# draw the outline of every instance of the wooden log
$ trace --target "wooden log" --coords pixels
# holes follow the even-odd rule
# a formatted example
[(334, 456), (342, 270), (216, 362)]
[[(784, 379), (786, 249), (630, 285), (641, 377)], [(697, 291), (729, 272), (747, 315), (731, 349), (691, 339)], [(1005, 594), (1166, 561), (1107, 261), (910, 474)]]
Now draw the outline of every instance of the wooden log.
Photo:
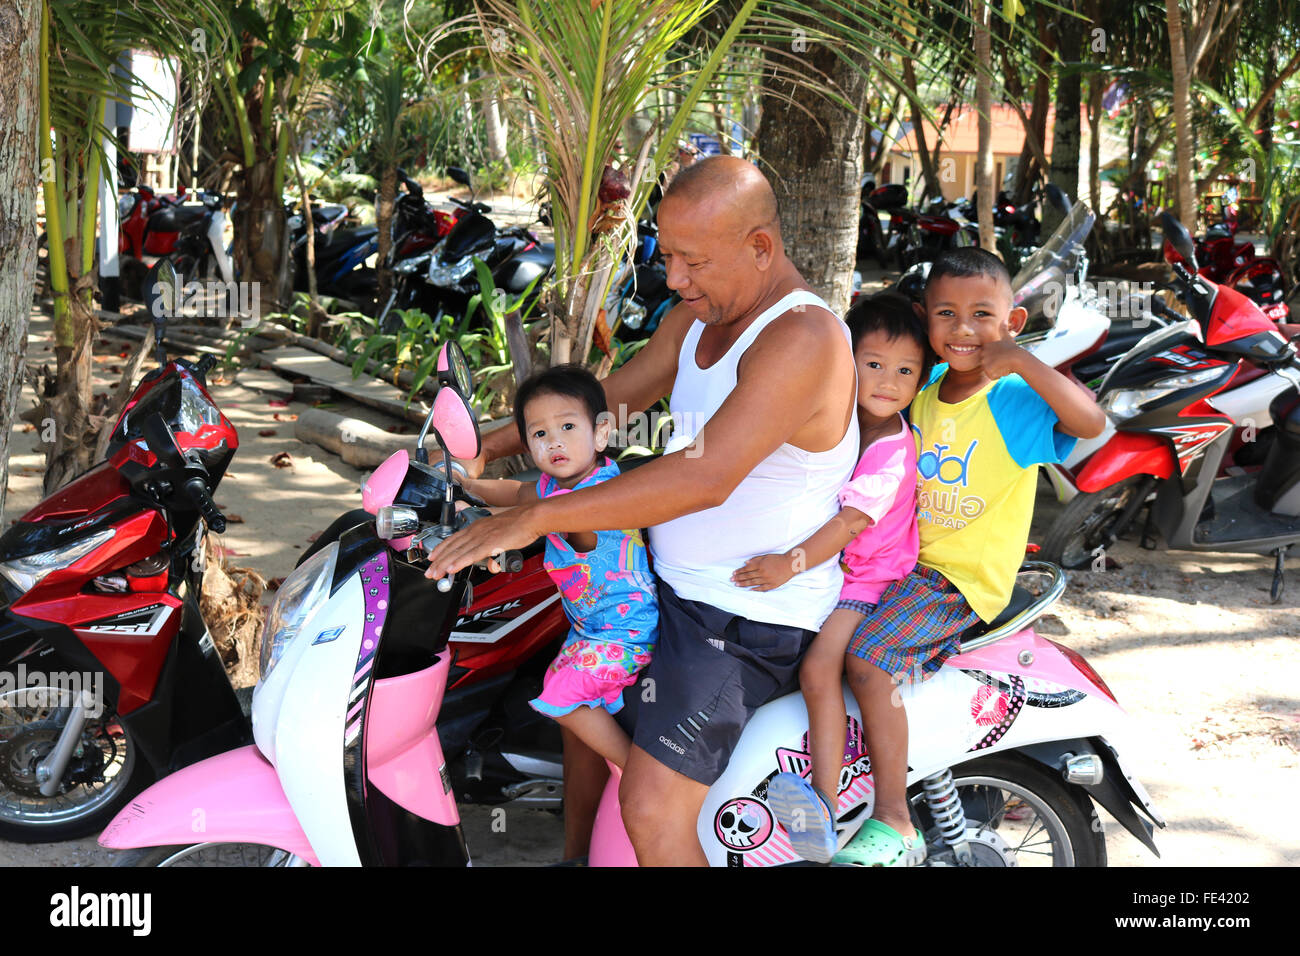
[[(403, 449), (412, 455), (416, 448), (416, 434), (393, 434), (361, 420), (316, 408), (307, 408), (300, 414), (295, 425), (295, 437), (301, 441), (315, 444), (340, 456), (344, 462), (359, 468), (372, 468), (378, 466), (396, 451)], [(424, 443), (432, 461), (439, 459), (442, 451), (431, 433)], [(480, 424), (480, 432), (487, 433), (508, 425), (513, 426), (512, 418)]]

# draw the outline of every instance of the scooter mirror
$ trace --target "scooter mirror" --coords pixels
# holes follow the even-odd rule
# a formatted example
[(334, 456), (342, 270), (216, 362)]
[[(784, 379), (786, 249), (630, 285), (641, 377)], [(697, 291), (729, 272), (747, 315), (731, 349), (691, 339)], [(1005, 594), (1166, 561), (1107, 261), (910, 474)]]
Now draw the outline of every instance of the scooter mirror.
[(176, 308), (177, 273), (170, 259), (164, 258), (159, 260), (147, 271), (142, 290), (142, 300), (146, 305), (153, 322), (157, 326), (165, 325), (167, 319), (174, 316)]
[(1167, 211), (1160, 213), (1159, 222), (1165, 238), (1177, 253), (1184, 261), (1189, 270), (1195, 272), (1197, 267), (1193, 240), (1184, 225)]
[(1069, 216), (1072, 208), (1072, 205), (1066, 193), (1059, 187), (1052, 183), (1048, 183), (1044, 188), (1044, 193), (1047, 199), (1065, 216)]
[(448, 176), (456, 183), (472, 188), (471, 180), (468, 173), (461, 167), (448, 167), (446, 171)]
[(467, 460), (477, 457), (481, 449), (481, 440), (474, 413), (463, 395), (454, 388), (441, 388), (435, 397), (431, 418), (433, 429), (443, 447), (452, 457)]
[(473, 381), (464, 352), (456, 342), (448, 342), (441, 347), (437, 362), (438, 381), (441, 386), (452, 386), (459, 390), (464, 397), (473, 394)]

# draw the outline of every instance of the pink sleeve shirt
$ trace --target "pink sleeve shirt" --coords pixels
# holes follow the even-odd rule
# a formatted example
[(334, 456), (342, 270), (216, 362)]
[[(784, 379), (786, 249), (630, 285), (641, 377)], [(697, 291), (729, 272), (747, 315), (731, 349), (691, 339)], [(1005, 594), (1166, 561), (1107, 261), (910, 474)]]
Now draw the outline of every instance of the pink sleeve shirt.
[(915, 440), (906, 422), (899, 416), (897, 432), (875, 442), (864, 451), (849, 482), (839, 493), (840, 506), (855, 508), (870, 517), (873, 523), (851, 540), (842, 553), (845, 572), (840, 599), (876, 603), (889, 584), (906, 576), (916, 565), (919, 547), (915, 497), (917, 478)]

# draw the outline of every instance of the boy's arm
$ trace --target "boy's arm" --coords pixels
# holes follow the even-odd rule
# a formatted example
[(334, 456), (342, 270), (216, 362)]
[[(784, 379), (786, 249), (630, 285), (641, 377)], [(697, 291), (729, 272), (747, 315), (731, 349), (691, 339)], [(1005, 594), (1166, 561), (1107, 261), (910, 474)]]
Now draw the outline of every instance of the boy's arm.
[(859, 533), (873, 523), (871, 518), (855, 508), (843, 506), (838, 513), (797, 547), (783, 554), (760, 555), (752, 558), (732, 575), (732, 581), (738, 586), (761, 591), (771, 590), (783, 584), (796, 574), (821, 564), (838, 554)]
[(1019, 374), (1032, 389), (1051, 407), (1058, 420), (1057, 428), (1063, 433), (1078, 438), (1091, 438), (1101, 434), (1106, 424), (1107, 418), (1090, 393), (1016, 344), (1009, 326), (1004, 324), (1001, 339), (981, 344), (981, 364), (986, 374), (995, 379), (1014, 373)]

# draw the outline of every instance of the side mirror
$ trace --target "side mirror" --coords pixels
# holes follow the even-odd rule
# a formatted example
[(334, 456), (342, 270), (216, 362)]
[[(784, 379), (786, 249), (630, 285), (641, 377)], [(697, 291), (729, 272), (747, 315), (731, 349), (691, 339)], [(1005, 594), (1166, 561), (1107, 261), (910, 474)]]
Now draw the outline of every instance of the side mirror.
[(1048, 183), (1044, 188), (1044, 194), (1048, 201), (1064, 214), (1063, 215), (1068, 217), (1072, 208), (1072, 205), (1066, 193), (1059, 187), (1052, 183)]
[(446, 452), (452, 457), (466, 460), (476, 458), (481, 450), (481, 439), (474, 414), (465, 397), (454, 388), (441, 388), (435, 398), (431, 412), (431, 422), (436, 435)]
[(452, 386), (459, 390), (464, 397), (473, 394), (473, 383), (466, 357), (461, 347), (456, 342), (448, 342), (441, 347), (437, 361), (437, 375), (440, 386)]
[(1185, 227), (1172, 215), (1167, 211), (1161, 213), (1158, 220), (1167, 242), (1182, 260), (1190, 271), (1195, 272), (1197, 268), (1193, 239)]
[(177, 311), (180, 282), (174, 266), (170, 259), (162, 258), (151, 267), (145, 275), (142, 291), (142, 299), (145, 304), (153, 322), (156, 357), (160, 365), (167, 363), (162, 341), (168, 319), (174, 317)]
[(461, 167), (448, 167), (446, 171), (448, 176), (456, 183), (472, 188), (471, 180), (468, 173)]

